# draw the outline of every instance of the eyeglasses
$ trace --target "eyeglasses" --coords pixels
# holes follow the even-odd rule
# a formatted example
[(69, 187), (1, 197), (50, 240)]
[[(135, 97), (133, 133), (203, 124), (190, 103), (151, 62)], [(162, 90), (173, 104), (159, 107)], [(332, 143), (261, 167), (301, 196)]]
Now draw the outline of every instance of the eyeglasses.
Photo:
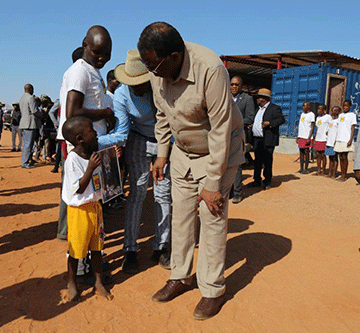
[(162, 64), (165, 60), (167, 58), (163, 58), (160, 62), (154, 69), (150, 69), (150, 67), (143, 61), (142, 61), (143, 63), (149, 71), (155, 74), (159, 73), (158, 72), (158, 70)]
[(236, 83), (232, 83), (229, 85), (234, 86), (239, 86), (241, 84)]

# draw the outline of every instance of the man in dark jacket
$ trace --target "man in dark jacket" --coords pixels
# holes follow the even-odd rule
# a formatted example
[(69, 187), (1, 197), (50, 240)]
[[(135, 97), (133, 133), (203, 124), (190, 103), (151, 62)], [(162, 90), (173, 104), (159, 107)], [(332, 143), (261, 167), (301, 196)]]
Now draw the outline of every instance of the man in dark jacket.
[(279, 126), (285, 122), (282, 112), (280, 107), (270, 102), (271, 96), (271, 91), (265, 88), (261, 88), (257, 94), (257, 103), (259, 107), (256, 112), (254, 122), (252, 129), (254, 140), (254, 150), (255, 154), (254, 171), (254, 182), (248, 185), (251, 187), (257, 187), (262, 185), (261, 180), (261, 170), (264, 165), (263, 177), (264, 175), (263, 188), (267, 189), (271, 188), (273, 156), (275, 146), (279, 145)]
[[(251, 125), (253, 124), (255, 113), (255, 106), (254, 102), (253, 97), (243, 91), (242, 90), (242, 80), (240, 76), (234, 76), (231, 80), (230, 84), (230, 88), (234, 102), (235, 102), (243, 116), (244, 127), (246, 143), (251, 143)], [(236, 204), (241, 202), (243, 198), (242, 181), (242, 165), (239, 165), (235, 178), (233, 186), (233, 197), (232, 202)], [(251, 154), (248, 152), (244, 155), (248, 163), (252, 162)]]

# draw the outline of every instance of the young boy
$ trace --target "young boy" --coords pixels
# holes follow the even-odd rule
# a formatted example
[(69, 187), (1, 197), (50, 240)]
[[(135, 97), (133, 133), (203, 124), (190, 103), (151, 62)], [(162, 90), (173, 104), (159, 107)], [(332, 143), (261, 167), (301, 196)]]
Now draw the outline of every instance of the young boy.
[(350, 100), (345, 100), (343, 104), (343, 112), (339, 115), (337, 135), (335, 144), (334, 149), (339, 155), (341, 172), (341, 176), (338, 180), (343, 182), (347, 180), (348, 158), (348, 153), (354, 151), (354, 146), (353, 142), (354, 136), (355, 126), (357, 122), (356, 114), (350, 111), (352, 105)]
[(320, 104), (318, 107), (318, 116), (315, 124), (317, 128), (315, 139), (315, 149), (317, 153), (317, 171), (314, 175), (325, 175), (326, 163), (326, 156), (324, 153), (326, 149), (327, 134), (332, 117), (326, 113), (326, 105)]
[(101, 251), (103, 248), (104, 236), (101, 205), (99, 201), (102, 197), (102, 190), (100, 180), (100, 170), (99, 166), (101, 162), (99, 155), (96, 152), (98, 148), (97, 134), (93, 128), (92, 123), (88, 118), (78, 116), (67, 119), (62, 129), (63, 137), (72, 144), (75, 148), (69, 153), (65, 163), (65, 175), (63, 183), (62, 198), (67, 205), (69, 258), (68, 259), (68, 296), (71, 301), (78, 301), (80, 297), (75, 280), (78, 261), (78, 259), (85, 258), (89, 249), (91, 252), (91, 260), (95, 278), (95, 292), (105, 297), (106, 299), (110, 300), (114, 297), (106, 290), (101, 281), (102, 265)]

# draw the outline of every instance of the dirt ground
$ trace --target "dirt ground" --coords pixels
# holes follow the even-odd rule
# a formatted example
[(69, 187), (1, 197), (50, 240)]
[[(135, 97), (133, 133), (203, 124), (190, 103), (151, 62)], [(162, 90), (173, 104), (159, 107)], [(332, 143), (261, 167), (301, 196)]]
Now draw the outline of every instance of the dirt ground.
[[(110, 288), (115, 297), (113, 301), (107, 301), (92, 293), (92, 288), (83, 289), (81, 303), (66, 302), (66, 242), (57, 241), (56, 235), (60, 186), (60, 174), (50, 173), (52, 165), (42, 165), (30, 170), (20, 168), (20, 152), (10, 152), (10, 132), (5, 131), (1, 140), (0, 159), (0, 332), (237, 332), (360, 332), (360, 265), (359, 190), (353, 177), (342, 183), (319, 176), (296, 174), (299, 165), (294, 162), (297, 156), (275, 154), (273, 187), (269, 190), (245, 189), (246, 198), (238, 205), (230, 204), (226, 270), (227, 283), (226, 302), (218, 316), (203, 322), (193, 320), (192, 313), (201, 296), (198, 289), (194, 289), (165, 304), (153, 303), (150, 298), (163, 285), (171, 273), (150, 262), (153, 225), (151, 193), (145, 203), (139, 242), (141, 247), (140, 253), (141, 271), (135, 275), (127, 275), (121, 271), (124, 210), (110, 211), (107, 221), (106, 261), (110, 262), (115, 283)], [(244, 185), (251, 181), (252, 170), (244, 170)], [(352, 161), (348, 167), (352, 173)]]

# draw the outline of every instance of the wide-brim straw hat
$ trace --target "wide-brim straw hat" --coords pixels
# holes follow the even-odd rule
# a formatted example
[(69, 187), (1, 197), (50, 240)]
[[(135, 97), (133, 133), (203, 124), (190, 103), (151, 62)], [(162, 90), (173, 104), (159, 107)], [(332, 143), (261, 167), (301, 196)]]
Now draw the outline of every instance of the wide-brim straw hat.
[(270, 90), (265, 88), (260, 88), (256, 95), (257, 96), (262, 96), (266, 97), (271, 98), (271, 92)]
[(139, 85), (149, 81), (150, 79), (149, 71), (143, 63), (140, 56), (138, 49), (132, 49), (127, 52), (127, 56), (126, 63), (118, 65), (114, 70), (114, 74), (116, 79), (121, 83), (127, 85), (133, 86), (134, 85)]

